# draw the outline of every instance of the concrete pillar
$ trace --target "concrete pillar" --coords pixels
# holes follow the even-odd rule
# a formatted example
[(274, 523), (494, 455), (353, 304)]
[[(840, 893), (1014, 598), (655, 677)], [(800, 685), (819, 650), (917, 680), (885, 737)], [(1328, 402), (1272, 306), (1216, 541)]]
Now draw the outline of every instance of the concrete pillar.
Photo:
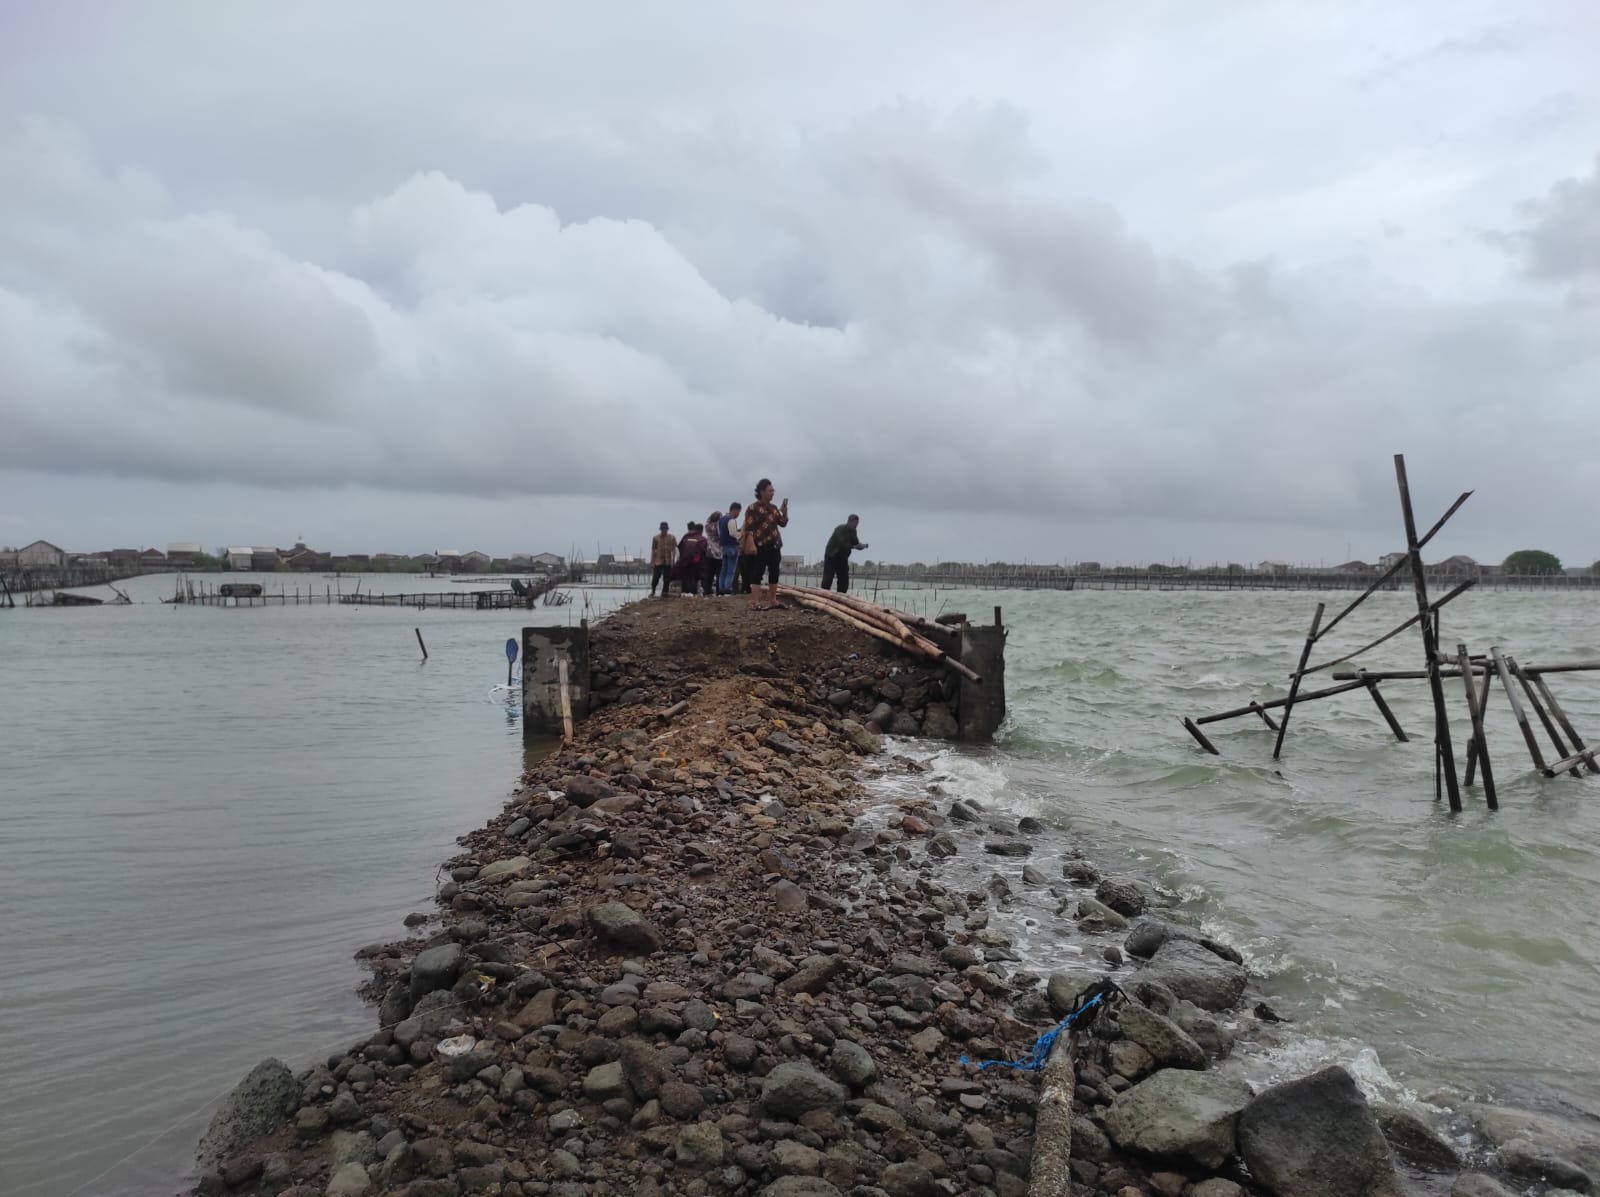
[(984, 680), (979, 686), (964, 678), (960, 679), (958, 697), (958, 722), (960, 739), (967, 741), (989, 741), (1003, 721), (1006, 713), (1004, 652), (1007, 632), (1000, 619), (1000, 608), (996, 607), (994, 626), (961, 625), (959, 660), (977, 673)]
[(560, 735), (564, 729), (559, 682), (559, 662), (565, 660), (567, 664), (568, 690), (573, 718), (577, 720), (588, 714), (590, 676), (587, 620), (577, 626), (525, 627), (522, 633), (523, 724), (525, 736)]

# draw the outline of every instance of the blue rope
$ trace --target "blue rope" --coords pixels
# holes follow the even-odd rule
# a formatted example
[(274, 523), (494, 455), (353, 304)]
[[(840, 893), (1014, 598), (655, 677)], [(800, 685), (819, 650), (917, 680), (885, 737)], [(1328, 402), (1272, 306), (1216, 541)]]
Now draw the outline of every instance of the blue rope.
[[(1077, 1020), (1102, 1002), (1104, 995), (1097, 993), (1078, 1008), (1070, 1013), (1055, 1027), (1039, 1036), (1030, 1052), (1016, 1061), (988, 1060), (975, 1064), (980, 1071), (996, 1066), (1000, 1066), (1022, 1071), (1041, 1071), (1047, 1061), (1057, 1039), (1063, 1031), (1069, 1030)], [(966, 1065), (973, 1062), (964, 1055), (959, 1058), (962, 1065)]]

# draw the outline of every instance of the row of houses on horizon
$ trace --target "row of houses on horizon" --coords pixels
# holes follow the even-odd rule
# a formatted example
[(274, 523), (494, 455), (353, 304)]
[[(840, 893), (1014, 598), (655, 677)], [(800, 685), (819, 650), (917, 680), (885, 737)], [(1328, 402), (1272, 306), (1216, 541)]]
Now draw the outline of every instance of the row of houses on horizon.
[[(565, 569), (565, 558), (553, 553), (525, 553), (496, 558), (476, 550), (462, 552), (451, 548), (417, 554), (374, 553), (334, 554), (313, 549), (298, 541), (292, 548), (253, 546), (227, 546), (222, 555), (222, 568), (234, 571), (303, 571), (424, 570), (432, 572), (489, 572), (550, 573)], [(37, 540), (19, 549), (0, 550), (0, 567), (20, 569), (62, 569), (78, 566), (104, 565), (120, 573), (140, 569), (150, 572), (191, 569), (216, 559), (195, 542), (170, 542), (164, 552), (156, 547), (106, 550), (74, 554), (49, 541)]]

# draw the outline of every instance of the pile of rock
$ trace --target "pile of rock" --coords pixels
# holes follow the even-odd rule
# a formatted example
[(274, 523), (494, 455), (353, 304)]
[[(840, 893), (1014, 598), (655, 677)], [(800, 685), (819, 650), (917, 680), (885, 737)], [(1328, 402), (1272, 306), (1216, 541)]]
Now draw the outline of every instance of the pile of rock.
[[(918, 808), (875, 830), (859, 823), (858, 770), (901, 714), (940, 724), (934, 677), (858, 654), (786, 677), (708, 676), (687, 682), (667, 668), (621, 664), (644, 653), (615, 651), (615, 685), (690, 704), (671, 725), (619, 699), (580, 726), (578, 740), (530, 772), (516, 798), (451, 861), (433, 934), (363, 950), (381, 1026), (366, 1040), (297, 1075), (268, 1062), (235, 1092), (202, 1144), (200, 1192), (345, 1197), (386, 1192), (414, 1197), (764, 1194), (768, 1197), (1024, 1197), (1034, 1151), (1035, 1078), (962, 1061), (1021, 1056), (1104, 970), (1042, 978), (1017, 970), (1010, 940), (989, 923), (1010, 892), (1002, 876), (962, 893), (942, 882), (942, 861), (969, 835), (989, 848), (1029, 841), (970, 803)], [(1350, 1078), (1333, 1072), (1257, 1096), (1218, 1069), (1234, 1042), (1218, 1013), (1239, 1002), (1247, 980), (1236, 953), (1182, 923), (1145, 887), (1070, 859), (1058, 871), (1064, 914), (1112, 967), (1147, 961), (1116, 972), (1130, 998), (1082, 1045), (1070, 1155), (1082, 1193), (1226, 1197), (1240, 1192), (1385, 1194), (1396, 1173), (1386, 1147)]]

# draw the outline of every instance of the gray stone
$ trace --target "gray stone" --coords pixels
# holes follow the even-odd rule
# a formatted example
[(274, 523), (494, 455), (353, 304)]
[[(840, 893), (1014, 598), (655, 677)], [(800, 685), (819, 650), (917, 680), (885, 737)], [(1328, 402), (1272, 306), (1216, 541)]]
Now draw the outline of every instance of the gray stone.
[(479, 881), (498, 881), (520, 876), (532, 867), (531, 858), (519, 854), (518, 856), (493, 862), (483, 867), (479, 874)]
[[(602, 798), (610, 797), (618, 793), (616, 788), (597, 778), (587, 775), (575, 775), (563, 779), (557, 783), (557, 788), (563, 792), (567, 800), (575, 806), (585, 808)], [(624, 695), (624, 703), (628, 696)]]
[(1032, 846), (1029, 842), (1021, 840), (995, 840), (986, 842), (984, 846), (986, 852), (995, 855), (1007, 857), (1022, 857), (1031, 854)]
[(1124, 950), (1131, 956), (1148, 960), (1172, 935), (1173, 929), (1171, 925), (1160, 919), (1145, 917), (1134, 923), (1124, 943)]
[(706, 1107), (706, 1101), (698, 1089), (682, 1081), (668, 1080), (660, 1086), (658, 1098), (662, 1112), (676, 1121), (685, 1122), (695, 1120)]
[(938, 858), (946, 858), (956, 855), (959, 850), (957, 842), (949, 832), (939, 832), (929, 841), (927, 850), (929, 855)]
[(1519, 1197), (1516, 1193), (1491, 1177), (1480, 1173), (1464, 1173), (1456, 1178), (1450, 1191), (1452, 1197)]
[(1461, 1164), (1459, 1156), (1424, 1119), (1406, 1108), (1390, 1104), (1378, 1104), (1372, 1107), (1380, 1129), (1398, 1157), (1424, 1171), (1451, 1173), (1459, 1171)]
[(881, 702), (874, 707), (867, 720), (869, 730), (880, 732), (889, 727), (895, 710), (886, 702)]
[(1047, 979), (1046, 996), (1051, 1009), (1057, 1017), (1064, 1017), (1078, 1007), (1077, 996), (1101, 979), (1099, 975), (1087, 971), (1081, 972), (1056, 972)]
[(887, 731), (891, 734), (898, 737), (915, 737), (921, 735), (921, 726), (915, 716), (905, 711), (897, 711), (892, 715)]
[(1243, 1197), (1244, 1191), (1236, 1182), (1218, 1177), (1199, 1182), (1188, 1190), (1188, 1197)]
[(595, 938), (612, 947), (630, 951), (653, 953), (662, 949), (663, 941), (660, 932), (642, 916), (623, 903), (613, 902), (590, 906), (585, 912), (585, 921)]
[(201, 1170), (210, 1168), (276, 1130), (301, 1104), (301, 1087), (288, 1067), (277, 1059), (268, 1059), (255, 1066), (229, 1094), (212, 1120), (197, 1150), (197, 1161)]
[(503, 834), (508, 839), (516, 839), (526, 833), (531, 827), (531, 821), (526, 817), (519, 817), (506, 827)]
[(724, 1158), (725, 1146), (721, 1130), (713, 1123), (697, 1123), (681, 1128), (674, 1141), (674, 1151), (678, 1163), (696, 1167), (713, 1167), (721, 1164)]
[(848, 1099), (848, 1090), (804, 1063), (787, 1062), (778, 1065), (763, 1079), (760, 1100), (763, 1111), (781, 1120), (794, 1121), (812, 1110), (836, 1110)]
[(892, 1197), (938, 1197), (940, 1190), (934, 1177), (926, 1168), (915, 1162), (907, 1161), (890, 1165), (882, 1174), (881, 1187)]
[(839, 1188), (819, 1177), (802, 1176), (780, 1177), (760, 1191), (760, 1197), (845, 1197)]
[(1127, 926), (1127, 919), (1121, 914), (1095, 899), (1086, 897), (1079, 900), (1075, 917), (1079, 927), (1086, 931), (1093, 932), (1119, 930)]
[(623, 1073), (623, 1065), (619, 1060), (593, 1067), (586, 1075), (583, 1082), (583, 1092), (590, 1100), (601, 1102), (628, 1095), (629, 1088)]
[(781, 1140), (772, 1147), (771, 1166), (774, 1173), (780, 1176), (817, 1176), (822, 1170), (824, 1156), (820, 1151), (794, 1140)]
[(829, 1060), (830, 1069), (834, 1076), (853, 1089), (860, 1090), (871, 1084), (878, 1077), (878, 1069), (872, 1056), (866, 1048), (851, 1040), (841, 1039), (834, 1044)]
[(1168, 1069), (1156, 1073), (1116, 1097), (1105, 1118), (1105, 1131), (1117, 1146), (1154, 1155), (1182, 1155), (1213, 1169), (1221, 1166), (1234, 1151), (1236, 1121), (1250, 1100), (1250, 1091), (1242, 1081), (1208, 1072)]
[(1124, 878), (1106, 878), (1098, 883), (1096, 895), (1099, 901), (1111, 909), (1126, 917), (1135, 917), (1144, 913), (1148, 904), (1144, 891), (1138, 883)]
[(856, 749), (864, 754), (874, 754), (882, 751), (882, 743), (880, 737), (855, 720), (841, 720), (840, 731)]
[(924, 711), (921, 730), (923, 735), (934, 738), (955, 740), (959, 735), (959, 726), (954, 714), (946, 703), (934, 702), (927, 705)]
[(451, 942), (425, 949), (416, 956), (411, 965), (410, 994), (414, 1006), (424, 995), (440, 990), (447, 990), (453, 986), (462, 969), (465, 959), (464, 948), (458, 943)]
[(1239, 1149), (1251, 1173), (1279, 1197), (1401, 1197), (1402, 1190), (1391, 1154), (1367, 1101), (1346, 1069), (1336, 1066), (1266, 1090), (1251, 1102), (1238, 1120)]
[(1201, 1046), (1172, 1021), (1130, 1001), (1120, 1012), (1118, 1017), (1124, 1037), (1145, 1049), (1158, 1065), (1192, 1069), (1204, 1069), (1207, 1064), (1207, 1056)]
[(1468, 1117), (1482, 1136), (1497, 1147), (1514, 1141), (1523, 1140), (1577, 1164), (1589, 1173), (1600, 1173), (1600, 1123), (1578, 1120), (1556, 1115), (1478, 1103), (1463, 1103), (1458, 1110)]
[(844, 968), (844, 960), (841, 956), (820, 954), (807, 957), (795, 972), (777, 985), (778, 992), (789, 994), (803, 992), (811, 994), (820, 993), (831, 979)]
[(1037, 886), (1049, 885), (1049, 878), (1043, 871), (1031, 864), (1023, 866), (1022, 875), (1022, 880), (1025, 884)]
[(372, 1182), (365, 1168), (360, 1163), (348, 1163), (339, 1168), (332, 1176), (325, 1190), (326, 1197), (364, 1197), (372, 1191)]
[(361, 1132), (336, 1131), (331, 1138), (332, 1160), (335, 1169), (349, 1163), (358, 1163), (366, 1166), (374, 1163), (382, 1157), (377, 1145), (369, 1134)]
[(1197, 944), (1185, 940), (1168, 939), (1155, 954), (1140, 979), (1165, 985), (1176, 997), (1187, 1000), (1206, 1010), (1224, 1010), (1234, 1006), (1243, 992), (1247, 979), (1246, 969), (1221, 958)]
[(1588, 1193), (1594, 1186), (1594, 1178), (1578, 1164), (1543, 1145), (1524, 1139), (1514, 1139), (1500, 1146), (1496, 1154), (1497, 1161), (1508, 1174), (1519, 1179), (1549, 1184)]

